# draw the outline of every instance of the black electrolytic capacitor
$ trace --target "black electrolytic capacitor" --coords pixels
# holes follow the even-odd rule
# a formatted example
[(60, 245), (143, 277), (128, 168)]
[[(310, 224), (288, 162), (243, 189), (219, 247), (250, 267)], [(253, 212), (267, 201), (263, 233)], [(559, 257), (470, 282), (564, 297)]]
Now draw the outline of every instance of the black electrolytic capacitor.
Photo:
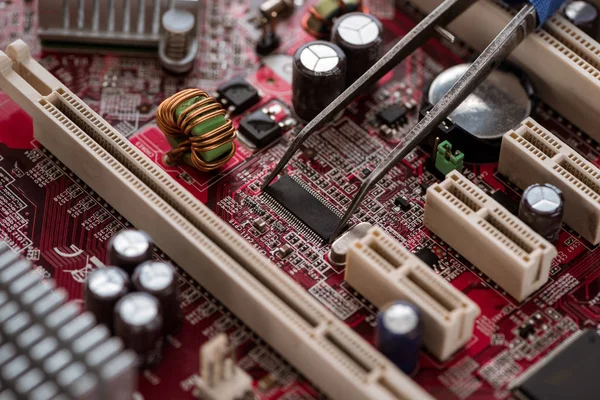
[(551, 242), (555, 242), (558, 238), (562, 223), (564, 212), (564, 197), (561, 191), (555, 186), (548, 184), (535, 184), (528, 187), (524, 192), (520, 203), (519, 212), (519, 218), (528, 225), (535, 231)]
[(139, 264), (152, 259), (152, 254), (154, 245), (149, 235), (142, 231), (131, 229), (127, 229), (119, 232), (111, 238), (108, 244), (108, 263), (119, 267), (126, 271), (128, 274), (132, 274), (134, 270)]
[(414, 374), (418, 365), (420, 348), (422, 340), (422, 328), (421, 315), (418, 309), (413, 305), (404, 301), (397, 301), (381, 309), (377, 316), (377, 325), (375, 342), (377, 349), (389, 359), (400, 369), (407, 374)]
[(588, 1), (575, 0), (568, 3), (563, 7), (563, 13), (568, 20), (580, 29), (595, 39), (597, 39), (600, 33), (600, 22), (598, 9), (595, 5)]
[(158, 299), (161, 305), (164, 322), (164, 330), (165, 334), (171, 333), (175, 331), (179, 328), (182, 316), (179, 299), (179, 290), (176, 273), (174, 268), (170, 263), (155, 261), (147, 261), (136, 268), (132, 278), (135, 289), (142, 292), (150, 293)]
[(383, 40), (383, 25), (375, 16), (368, 14), (357, 12), (342, 15), (337, 19), (333, 27), (331, 41), (340, 47), (347, 57), (347, 67), (346, 86), (348, 87), (367, 71), (381, 56)]
[(315, 41), (302, 45), (295, 53), (293, 59), (292, 90), (292, 101), (295, 112), (303, 120), (310, 121), (317, 115), (338, 96), (345, 90), (347, 57), (337, 45), (323, 41)]
[(115, 267), (109, 267), (105, 268), (97, 269), (88, 274), (84, 291), (84, 301), (85, 309), (93, 314), (98, 322), (105, 325), (113, 331), (114, 307), (118, 300), (129, 292), (130, 284), (129, 276), (122, 269)]
[(142, 292), (134, 292), (125, 296), (118, 301), (115, 307), (115, 317), (114, 321), (115, 335), (122, 339), (126, 347), (131, 349), (138, 354), (139, 360), (141, 366), (149, 366), (154, 365), (160, 360), (163, 341), (163, 319), (159, 300), (150, 294)]

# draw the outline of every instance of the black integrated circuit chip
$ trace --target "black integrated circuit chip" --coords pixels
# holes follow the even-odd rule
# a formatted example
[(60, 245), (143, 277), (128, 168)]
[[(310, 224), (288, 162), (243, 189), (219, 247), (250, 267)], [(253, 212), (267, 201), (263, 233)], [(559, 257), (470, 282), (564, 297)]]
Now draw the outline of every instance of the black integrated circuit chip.
[(217, 88), (217, 92), (220, 100), (226, 108), (232, 107), (233, 109), (232, 113), (239, 114), (245, 111), (260, 101), (260, 96), (256, 88), (249, 83), (244, 79), (240, 77), (236, 77), (224, 83)]
[(427, 248), (423, 248), (418, 250), (415, 254), (415, 255), (431, 267), (432, 267), (436, 266), (439, 261), (439, 258), (431, 249)]
[(289, 176), (285, 175), (279, 179), (265, 190), (270, 196), (284, 207), (309, 228), (315, 232), (322, 239), (327, 240), (332, 236), (341, 219), (336, 214)]
[(266, 114), (260, 110), (252, 113), (246, 116), (241, 120), (238, 128), (241, 134), (249, 141), (257, 147), (260, 148), (264, 147), (270, 144), (281, 136), (282, 130), (280, 126)]
[(406, 117), (408, 110), (403, 105), (397, 104), (393, 104), (380, 111), (376, 115), (377, 119), (382, 123), (389, 126), (399, 123), (403, 123), (406, 122)]
[(515, 391), (523, 398), (533, 400), (563, 400), (568, 399), (587, 400), (598, 399), (600, 395), (600, 381), (597, 377), (597, 368), (600, 357), (600, 337), (594, 329), (585, 331), (565, 348), (554, 355), (540, 368), (516, 387)]

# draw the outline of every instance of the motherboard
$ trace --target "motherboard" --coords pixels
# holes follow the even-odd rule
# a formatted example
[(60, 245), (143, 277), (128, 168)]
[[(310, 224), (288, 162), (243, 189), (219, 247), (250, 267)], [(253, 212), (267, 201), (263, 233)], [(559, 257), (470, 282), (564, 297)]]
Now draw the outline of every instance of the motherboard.
[[(481, 48), (460, 36), (439, 35), (418, 49), (303, 144), (281, 177), (265, 191), (260, 186), (306, 123), (294, 111), (292, 64), (297, 49), (315, 39), (302, 22), (314, 2), (296, 0), (293, 14), (274, 25), (279, 43), (268, 55), (257, 54), (256, 44), (265, 33), (257, 22), (261, 0), (205, 0), (197, 7), (198, 47), (192, 71), (180, 75), (167, 71), (154, 52), (134, 47), (98, 51), (98, 43), (88, 47), (40, 39), (40, 3), (46, 0), (0, 0), (0, 50), (21, 38), (29, 47), (32, 57), (156, 165), (326, 309), (371, 346), (377, 348), (380, 305), (368, 289), (349, 282), (350, 261), (337, 262), (326, 220), (337, 221), (369, 176), (430, 108), (431, 87), (436, 78), (452, 67), (474, 61)], [(594, 369), (594, 349), (579, 343), (597, 330), (600, 323), (600, 253), (594, 240), (570, 223), (562, 223), (552, 244), (557, 253), (547, 264), (547, 281), (521, 296), (495, 278), (494, 253), (482, 254), (485, 266), (445, 236), (435, 223), (426, 223), (433, 190), (453, 192), (444, 185), (457, 172), (475, 188), (471, 189), (518, 216), (524, 187), (503, 162), (506, 152), (475, 147), (451, 173), (439, 165), (439, 140), (419, 145), (374, 186), (347, 225), (376, 227), (410, 254), (406, 256), (456, 289), (479, 309), (471, 334), (457, 350), (443, 356), (425, 341), (410, 379), (436, 399), (544, 399), (543, 376), (545, 368), (576, 369), (583, 377)], [(107, 245), (121, 230), (137, 228), (83, 178), (33, 136), (40, 122), (30, 116), (8, 92), (0, 92), (0, 239), (32, 264), (32, 273), (66, 291), (69, 300), (83, 310), (87, 275), (110, 265)], [(182, 327), (165, 337), (160, 362), (139, 370), (134, 400), (203, 398), (197, 391), (199, 348), (220, 334), (226, 334), (236, 365), (252, 378), (247, 398), (281, 400), (341, 397), (321, 387), (217, 299), (188, 268), (176, 266)], [(195, 87), (212, 94), (236, 78), (257, 91), (259, 98), (242, 110), (228, 110), (238, 135), (233, 155), (218, 170), (202, 171), (190, 163), (174, 163), (167, 156), (174, 146), (156, 122), (160, 103), (182, 90)], [(529, 118), (591, 165), (600, 168), (600, 145), (587, 129), (548, 101), (548, 92), (527, 80), (526, 67), (511, 62), (506, 71), (518, 70), (531, 85)], [(365, 8), (383, 24), (383, 52), (388, 50), (427, 14), (410, 0), (364, 0)], [(265, 144), (252, 137), (252, 118), (260, 114), (276, 133)], [(175, 257), (157, 243), (152, 259), (177, 264)], [(284, 194), (292, 192), (290, 197), (310, 195), (306, 204), (295, 204)], [(467, 235), (457, 223), (452, 227), (455, 236)]]

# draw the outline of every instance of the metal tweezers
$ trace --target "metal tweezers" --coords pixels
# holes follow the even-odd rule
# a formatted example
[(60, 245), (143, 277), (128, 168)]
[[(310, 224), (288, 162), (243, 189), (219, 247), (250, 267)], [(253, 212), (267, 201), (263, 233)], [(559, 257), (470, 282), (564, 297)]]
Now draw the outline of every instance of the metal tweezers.
[[(538, 24), (538, 16), (535, 6), (529, 3), (524, 6), (472, 64), (464, 74), (447, 93), (413, 128), (406, 136), (369, 175), (359, 189), (330, 239), (330, 243), (339, 235), (365, 197), (378, 181), (409, 153), (436, 127), (472, 93), (476, 88), (522, 41), (527, 35), (535, 30)], [(305, 140), (361, 94), (363, 90), (376, 82), (434, 35), (438, 26), (445, 26), (478, 0), (445, 0), (404, 37), (362, 76), (356, 81), (301, 130), (276, 166), (263, 182), (262, 191), (266, 188), (283, 169)]]

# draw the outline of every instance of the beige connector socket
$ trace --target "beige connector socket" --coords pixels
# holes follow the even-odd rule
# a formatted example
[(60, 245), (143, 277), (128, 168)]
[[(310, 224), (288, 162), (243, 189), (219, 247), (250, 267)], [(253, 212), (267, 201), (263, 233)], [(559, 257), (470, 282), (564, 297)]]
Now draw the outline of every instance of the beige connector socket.
[(367, 236), (353, 244), (349, 250), (345, 275), (346, 281), (379, 308), (395, 300), (405, 300), (414, 304), (422, 313), (424, 334), (423, 339), (425, 347), (440, 360), (445, 361), (455, 352), (467, 343), (472, 336), (475, 318), (480, 314), (480, 309), (474, 302), (444, 279), (438, 275), (427, 265), (379, 227), (374, 227), (368, 232)]
[(520, 127), (505, 134), (502, 143), (498, 171), (523, 190), (534, 183), (549, 183), (559, 188), (563, 193), (565, 200), (565, 209), (564, 220), (573, 229), (591, 243), (596, 244), (600, 243), (600, 170), (581, 156), (575, 151), (532, 119), (530, 118), (521, 123)]
[(232, 352), (226, 335), (222, 333), (212, 338), (200, 347), (200, 377), (195, 380), (196, 384), (196, 394), (200, 399), (211, 400), (235, 400), (253, 397), (252, 390), (252, 377), (247, 373), (236, 365), (232, 356)]
[(516, 299), (521, 301), (538, 289), (547, 281), (552, 260), (557, 254), (555, 247), (495, 201), (457, 171), (452, 171), (443, 182), (430, 186), (427, 191), (424, 222), (429, 229), (447, 243)]

